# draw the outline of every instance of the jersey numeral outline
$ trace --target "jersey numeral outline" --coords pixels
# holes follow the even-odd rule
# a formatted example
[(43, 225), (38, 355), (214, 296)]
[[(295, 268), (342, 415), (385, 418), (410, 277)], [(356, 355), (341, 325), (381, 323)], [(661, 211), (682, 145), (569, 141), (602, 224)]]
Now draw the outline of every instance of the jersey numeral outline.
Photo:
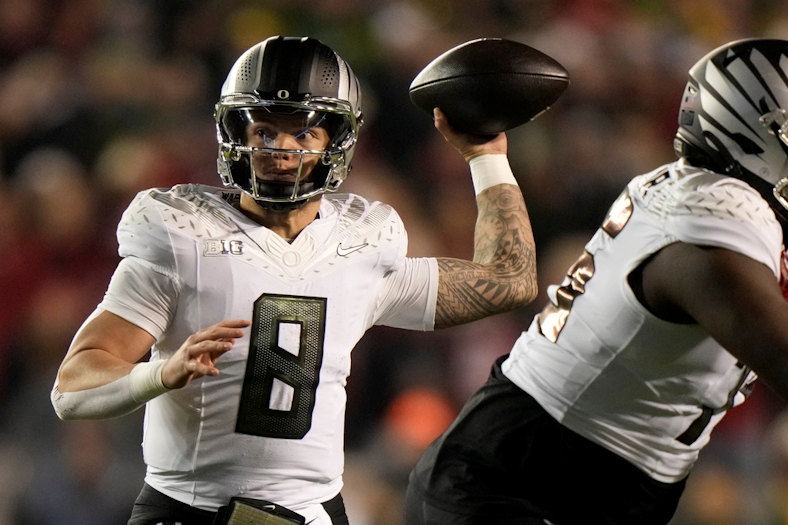
[[(242, 388), (235, 431), (239, 433), (282, 439), (302, 439), (311, 427), (320, 370), (322, 363), (325, 332), (326, 298), (264, 294), (254, 302), (250, 346)], [(276, 388), (291, 389), (289, 407), (272, 406)], [(297, 332), (297, 348), (282, 348), (280, 336), (285, 332)]]
[(580, 257), (570, 268), (561, 286), (556, 289), (555, 296), (555, 303), (551, 302), (538, 314), (538, 322), (541, 333), (554, 344), (565, 325), (574, 301), (577, 297), (585, 292), (586, 283), (593, 277), (595, 270), (593, 255), (585, 250)]
[[(547, 305), (538, 315), (538, 325), (542, 334), (554, 344), (565, 325), (575, 299), (585, 292), (586, 285), (595, 273), (594, 259), (592, 254), (584, 250), (580, 257), (569, 269), (565, 278), (560, 287), (556, 288), (555, 302)], [(632, 215), (633, 211), (632, 201), (626, 188), (612, 204), (601, 227), (611, 238), (615, 238), (625, 227)]]

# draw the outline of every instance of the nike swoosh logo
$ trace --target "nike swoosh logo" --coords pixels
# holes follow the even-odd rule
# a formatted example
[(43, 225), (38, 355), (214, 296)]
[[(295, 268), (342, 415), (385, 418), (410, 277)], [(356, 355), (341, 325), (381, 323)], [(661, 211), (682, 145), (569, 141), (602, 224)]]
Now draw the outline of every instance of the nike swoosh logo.
[(340, 256), (346, 256), (351, 253), (366, 247), (369, 243), (365, 243), (353, 246), (345, 247), (340, 243), (337, 247), (337, 254)]

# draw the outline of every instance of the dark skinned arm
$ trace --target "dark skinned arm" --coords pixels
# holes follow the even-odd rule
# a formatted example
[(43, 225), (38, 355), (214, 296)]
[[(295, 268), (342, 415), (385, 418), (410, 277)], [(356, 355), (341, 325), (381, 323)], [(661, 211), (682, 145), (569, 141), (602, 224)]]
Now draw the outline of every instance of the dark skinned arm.
[(675, 243), (664, 248), (642, 266), (639, 294), (646, 307), (659, 317), (671, 321), (696, 322), (729, 352), (756, 372), (762, 381), (783, 398), (788, 400), (788, 302), (784, 299), (779, 285), (773, 274), (765, 265), (741, 254), (722, 248), (704, 247), (683, 243)]

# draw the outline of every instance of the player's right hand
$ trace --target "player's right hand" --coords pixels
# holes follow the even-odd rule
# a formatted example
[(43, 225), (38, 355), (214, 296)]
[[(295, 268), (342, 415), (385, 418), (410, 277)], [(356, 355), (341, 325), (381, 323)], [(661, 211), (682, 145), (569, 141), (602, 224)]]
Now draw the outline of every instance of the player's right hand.
[(438, 107), (433, 110), (434, 125), (448, 143), (458, 150), (468, 163), (472, 158), (485, 154), (506, 154), (508, 146), (506, 134), (502, 132), (497, 134), (487, 135), (483, 135), (464, 133), (457, 130), (450, 125), (446, 116)]
[(197, 332), (188, 337), (181, 346), (167, 361), (162, 370), (162, 381), (165, 387), (172, 389), (181, 388), (193, 380), (206, 375), (217, 376), (219, 372), (215, 365), (217, 359), (232, 348), (236, 340), (244, 335), (243, 329), (251, 325), (250, 321), (244, 320), (224, 320)]

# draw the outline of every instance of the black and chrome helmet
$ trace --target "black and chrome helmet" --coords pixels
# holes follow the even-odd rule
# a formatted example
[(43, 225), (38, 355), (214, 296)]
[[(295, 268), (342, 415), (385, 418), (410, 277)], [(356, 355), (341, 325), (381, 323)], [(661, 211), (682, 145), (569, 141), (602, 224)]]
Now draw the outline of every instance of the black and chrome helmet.
[[(223, 184), (241, 189), (261, 204), (288, 209), (299, 206), (315, 195), (336, 190), (348, 174), (361, 123), (361, 94), (358, 80), (347, 63), (329, 47), (314, 38), (274, 36), (256, 44), (243, 53), (232, 67), (222, 88), (215, 112), (219, 149), (217, 163)], [(322, 142), (317, 147), (310, 134), (315, 128), (320, 128)], [(276, 139), (285, 132), (290, 141)], [(289, 163), (285, 169), (281, 165), (285, 160)]]
[(686, 158), (691, 164), (744, 180), (764, 196), (780, 220), (787, 235), (788, 231), (788, 41), (777, 39), (746, 39), (729, 43), (710, 52), (691, 68), (679, 111), (679, 126), (674, 146), (678, 155)]

